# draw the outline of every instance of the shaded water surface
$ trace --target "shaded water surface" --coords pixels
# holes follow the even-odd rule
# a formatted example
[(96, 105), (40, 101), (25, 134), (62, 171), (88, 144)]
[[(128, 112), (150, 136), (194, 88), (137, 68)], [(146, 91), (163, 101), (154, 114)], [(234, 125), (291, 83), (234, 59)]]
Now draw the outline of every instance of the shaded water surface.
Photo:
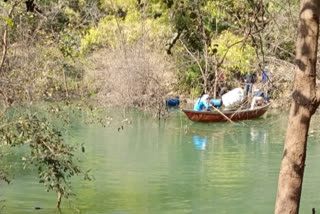
[[(159, 214), (178, 214), (182, 213), (217, 214), (266, 214), (273, 213), (277, 186), (278, 175), (287, 121), (287, 113), (269, 113), (260, 119), (232, 124), (228, 123), (210, 124), (195, 123), (188, 121), (184, 115), (178, 111), (173, 111), (167, 120), (159, 121), (136, 112), (125, 115), (133, 122), (131, 124), (118, 122), (124, 118), (119, 116), (114, 117), (111, 127), (106, 128), (96, 125), (89, 125), (79, 122), (73, 123), (68, 129), (67, 142), (72, 143), (85, 143), (86, 150), (85, 155), (79, 153), (80, 163), (83, 167), (91, 170), (94, 177), (94, 181), (84, 181), (78, 178), (73, 179), (73, 186), (76, 196), (63, 201), (61, 213)], [(55, 193), (46, 193), (43, 186), (37, 182), (35, 173), (31, 170), (21, 171), (16, 169), (14, 181), (9, 185), (0, 182), (0, 213), (60, 213), (55, 209), (56, 197)], [(313, 120), (308, 148), (307, 160), (300, 213), (310, 213), (313, 207), (320, 211), (320, 172), (317, 166), (320, 161), (320, 133), (317, 129), (320, 124), (320, 116), (316, 115)], [(40, 211), (34, 208), (41, 207)]]

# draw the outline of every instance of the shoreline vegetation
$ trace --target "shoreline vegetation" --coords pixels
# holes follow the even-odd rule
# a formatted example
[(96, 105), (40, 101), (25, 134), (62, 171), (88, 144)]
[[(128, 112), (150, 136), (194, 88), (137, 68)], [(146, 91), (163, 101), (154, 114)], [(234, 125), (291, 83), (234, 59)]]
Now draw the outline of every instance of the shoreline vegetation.
[[(62, 199), (72, 195), (69, 180), (73, 175), (84, 174), (86, 179), (90, 179), (87, 171), (78, 167), (73, 157), (76, 148), (69, 145), (62, 137), (63, 133), (48, 118), (31, 110), (35, 103), (43, 101), (65, 101), (67, 106), (74, 101), (92, 101), (96, 104), (77, 105), (73, 108), (94, 110), (111, 106), (132, 107), (155, 112), (158, 118), (167, 115), (165, 99), (180, 96), (183, 105), (191, 103), (204, 92), (216, 95), (222, 87), (235, 88), (243, 85), (243, 75), (256, 73), (258, 83), (266, 66), (272, 71), (267, 89), (273, 108), (288, 109), (290, 102), (295, 70), (294, 57), (297, 33), (299, 2), (288, 3), (278, 0), (267, 1), (269, 2), (240, 0), (220, 1), (198, 0), (194, 1), (152, 0), (62, 0), (56, 1), (8, 0), (0, 2), (0, 38), (1, 42), (0, 67), (0, 161), (5, 154), (1, 148), (7, 147), (29, 146), (31, 152), (26, 155), (22, 162), (37, 168), (40, 182), (44, 184), (47, 191), (56, 191), (58, 208)], [(0, 164), (0, 180), (10, 183), (4, 164)], [(52, 118), (59, 113), (59, 106), (48, 109)], [(29, 109), (22, 113), (15, 112), (15, 108), (22, 105)]]
[[(147, 110), (164, 108), (164, 99), (179, 96), (188, 103), (203, 93), (217, 94), (222, 87), (230, 89), (243, 85), (242, 77), (246, 74), (255, 73), (260, 82), (263, 69), (268, 66), (272, 73), (268, 88), (273, 108), (289, 108), (295, 66), (293, 62), (295, 37), (296, 33), (293, 26), (297, 26), (297, 19), (288, 16), (288, 9), (292, 10), (292, 17), (299, 5), (291, 5), (286, 8), (277, 1), (267, 4), (255, 3), (249, 6), (244, 0), (241, 4), (206, 1), (202, 4), (189, 2), (157, 1), (146, 3), (142, 1), (123, 1), (119, 0), (107, 1), (74, 1), (70, 2), (40, 4), (33, 1), (27, 6), (18, 1), (1, 2), (3, 18), (0, 24), (3, 28), (1, 32), (3, 43), (2, 47), (1, 80), (1, 97), (4, 101), (9, 100), (17, 102), (32, 102), (36, 100), (64, 100), (81, 98), (86, 99), (95, 99), (102, 106), (113, 106), (136, 107)], [(233, 13), (247, 14), (243, 17), (234, 17)], [(81, 15), (87, 19), (80, 19)]]

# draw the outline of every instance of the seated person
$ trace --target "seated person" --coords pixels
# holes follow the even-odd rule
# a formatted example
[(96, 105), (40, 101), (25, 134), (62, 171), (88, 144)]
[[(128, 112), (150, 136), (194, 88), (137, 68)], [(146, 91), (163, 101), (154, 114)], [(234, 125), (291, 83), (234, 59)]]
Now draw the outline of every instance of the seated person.
[(268, 97), (265, 95), (264, 94), (262, 90), (256, 89), (255, 88), (254, 95), (254, 96), (252, 100), (250, 108), (251, 110), (254, 109), (255, 106), (259, 106), (264, 104), (269, 101)]
[(269, 97), (260, 89), (255, 89), (254, 92), (254, 96), (258, 96), (263, 97), (268, 103), (269, 101)]
[(213, 106), (210, 103), (210, 98), (208, 94), (204, 94), (200, 99), (199, 97), (194, 106), (194, 110), (196, 111), (211, 110), (209, 109)]
[(263, 98), (264, 97), (259, 96), (255, 96), (252, 98), (251, 107), (250, 105), (250, 110), (253, 110), (255, 106), (257, 106), (261, 105), (265, 102)]

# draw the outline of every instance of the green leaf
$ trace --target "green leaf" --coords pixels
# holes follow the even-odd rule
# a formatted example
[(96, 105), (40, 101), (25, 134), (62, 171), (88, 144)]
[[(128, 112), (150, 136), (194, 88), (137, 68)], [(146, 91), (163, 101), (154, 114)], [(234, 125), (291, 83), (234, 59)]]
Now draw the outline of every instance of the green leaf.
[(9, 26), (12, 27), (14, 26), (14, 23), (12, 19), (8, 17), (2, 17), (2, 19), (4, 19)]

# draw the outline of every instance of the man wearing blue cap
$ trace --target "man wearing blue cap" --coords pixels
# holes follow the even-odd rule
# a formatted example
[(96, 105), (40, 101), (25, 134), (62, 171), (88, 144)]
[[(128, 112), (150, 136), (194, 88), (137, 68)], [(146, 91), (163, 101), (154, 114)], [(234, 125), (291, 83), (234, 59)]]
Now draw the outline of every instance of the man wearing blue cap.
[(196, 111), (211, 110), (209, 109), (213, 106), (210, 103), (210, 96), (208, 94), (204, 94), (200, 99), (199, 97), (194, 106), (194, 110)]

